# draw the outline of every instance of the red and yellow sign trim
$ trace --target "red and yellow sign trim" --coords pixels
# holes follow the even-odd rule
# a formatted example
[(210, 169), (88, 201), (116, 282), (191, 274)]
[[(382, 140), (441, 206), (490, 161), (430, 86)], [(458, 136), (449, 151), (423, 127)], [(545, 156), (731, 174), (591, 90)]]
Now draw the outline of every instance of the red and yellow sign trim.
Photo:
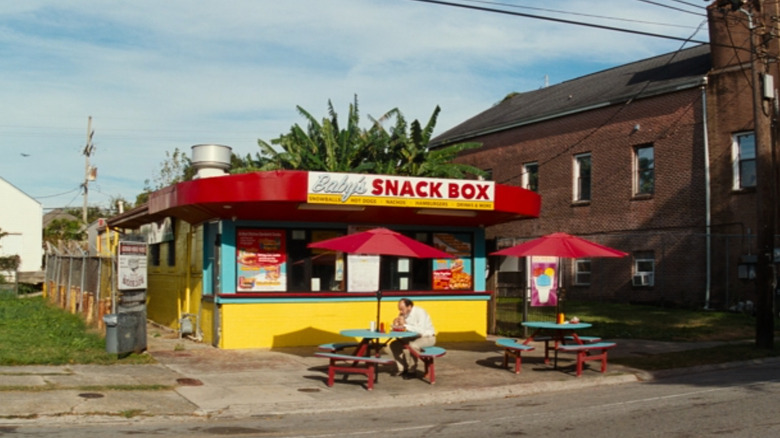
[(318, 172), (309, 172), (308, 180), (307, 203), (323, 204), (402, 207), (481, 210), (493, 210), (495, 205), (495, 183), (490, 181), (455, 180), (435, 178), (402, 177), (382, 175), (370, 175)]

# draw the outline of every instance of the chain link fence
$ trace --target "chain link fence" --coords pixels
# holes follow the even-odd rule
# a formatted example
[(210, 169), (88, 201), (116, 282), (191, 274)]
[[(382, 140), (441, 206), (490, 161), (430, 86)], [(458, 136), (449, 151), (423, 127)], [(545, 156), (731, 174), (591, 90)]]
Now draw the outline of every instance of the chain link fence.
[[(755, 235), (719, 234), (710, 235), (678, 232), (658, 232), (617, 235), (581, 236), (598, 243), (623, 250), (630, 254), (622, 259), (591, 259), (590, 284), (574, 284), (574, 262), (570, 259), (562, 259), (564, 296), (562, 301), (608, 302), (701, 308), (717, 310), (749, 311), (756, 298), (755, 265), (757, 261)], [(530, 292), (524, 259), (497, 258), (491, 261), (495, 267), (489, 281), (495, 293), (489, 330), (494, 333), (516, 333), (522, 330), (519, 321), (555, 321), (557, 310), (555, 306), (533, 307), (528, 304)], [(632, 280), (635, 256), (641, 252), (645, 257), (650, 251), (654, 260), (654, 283), (649, 286), (636, 285)], [(780, 307), (780, 297), (776, 288), (774, 308)], [(513, 239), (506, 247), (531, 239)], [(704, 256), (709, 251), (709, 263)], [(776, 236), (775, 247), (779, 241)]]
[(105, 328), (103, 316), (113, 312), (116, 306), (115, 300), (114, 257), (89, 256), (85, 253), (77, 255), (48, 253), (45, 257), (45, 267), (44, 294), (51, 302), (72, 313), (82, 315), (87, 324), (101, 329)]

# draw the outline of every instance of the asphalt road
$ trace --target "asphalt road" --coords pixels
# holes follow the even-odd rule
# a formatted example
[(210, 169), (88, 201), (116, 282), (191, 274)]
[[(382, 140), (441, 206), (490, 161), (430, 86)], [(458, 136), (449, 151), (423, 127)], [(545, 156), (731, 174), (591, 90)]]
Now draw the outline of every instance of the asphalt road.
[(257, 416), (240, 420), (171, 419), (157, 418), (77, 424), (70, 423), (39, 425), (0, 426), (0, 436), (89, 438), (110, 436), (265, 437), (465, 437), (494, 436), (571, 437), (695, 437), (716, 435), (722, 437), (780, 437), (780, 370), (774, 362), (735, 368), (684, 375), (651, 381), (591, 388), (573, 391), (463, 403), (390, 409), (364, 410), (339, 413)]

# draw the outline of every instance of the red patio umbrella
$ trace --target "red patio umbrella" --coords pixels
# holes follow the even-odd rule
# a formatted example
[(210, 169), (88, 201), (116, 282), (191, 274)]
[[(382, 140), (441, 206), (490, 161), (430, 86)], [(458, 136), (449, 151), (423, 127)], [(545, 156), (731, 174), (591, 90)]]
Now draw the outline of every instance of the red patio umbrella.
[(551, 256), (563, 258), (617, 257), (625, 257), (627, 253), (605, 246), (562, 232), (557, 232), (507, 248), (491, 253), (491, 255), (497, 255), (523, 257), (528, 256)]
[(585, 239), (561, 232), (557, 232), (491, 253), (491, 255), (513, 256), (517, 257), (536, 256), (546, 256), (562, 258), (581, 258), (604, 257), (625, 257), (627, 253), (602, 245), (595, 243)]
[[(312, 243), (307, 245), (308, 248), (328, 249), (352, 254), (375, 255), (388, 255), (404, 257), (427, 258), (453, 258), (451, 254), (430, 246), (391, 230), (382, 227)], [(380, 313), (381, 291), (377, 289), (377, 328), (380, 323)]]

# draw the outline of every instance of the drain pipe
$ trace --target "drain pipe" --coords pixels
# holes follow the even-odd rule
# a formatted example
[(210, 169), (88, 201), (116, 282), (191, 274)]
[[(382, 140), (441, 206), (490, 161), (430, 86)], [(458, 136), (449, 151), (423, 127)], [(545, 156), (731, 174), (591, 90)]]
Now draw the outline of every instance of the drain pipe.
[(703, 131), (704, 172), (705, 194), (705, 252), (706, 273), (705, 300), (704, 309), (710, 309), (711, 285), (712, 258), (711, 251), (711, 191), (710, 162), (708, 136), (708, 126), (707, 103), (706, 93), (707, 77), (703, 78), (704, 84), (701, 88), (702, 109)]

